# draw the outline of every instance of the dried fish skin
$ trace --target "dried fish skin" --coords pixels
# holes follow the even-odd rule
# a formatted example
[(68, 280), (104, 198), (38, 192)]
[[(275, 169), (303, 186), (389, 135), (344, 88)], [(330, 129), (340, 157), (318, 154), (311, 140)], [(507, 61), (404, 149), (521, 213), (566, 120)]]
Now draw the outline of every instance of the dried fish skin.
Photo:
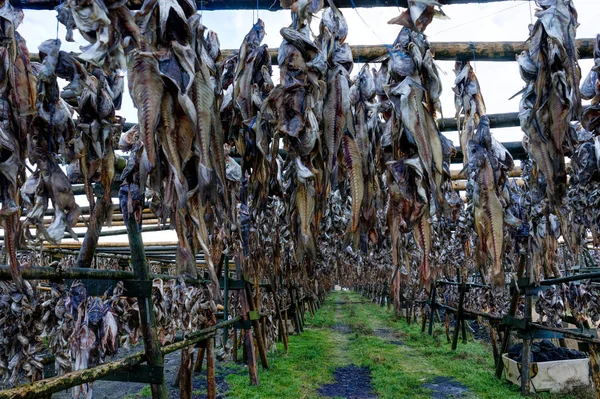
[(463, 155), (463, 166), (468, 164), (468, 153), (467, 148), (468, 142), (474, 138), (475, 128), (479, 126), (481, 116), (486, 114), (486, 109), (480, 89), (479, 83), (473, 69), (468, 61), (457, 61), (455, 64), (455, 72), (456, 76), (455, 83), (453, 90), (455, 94), (456, 117), (458, 125), (460, 143)]
[(352, 213), (351, 222), (348, 227), (347, 233), (348, 237), (353, 236), (358, 230), (361, 205), (363, 200), (364, 190), (364, 185), (362, 163), (362, 158), (358, 147), (354, 138), (350, 133), (345, 132), (342, 138), (342, 149), (344, 164), (344, 171), (350, 181), (350, 189), (352, 201)]
[(585, 129), (596, 134), (600, 134), (600, 34), (596, 38), (594, 45), (594, 65), (581, 86), (582, 99), (591, 100), (591, 105), (582, 113), (581, 123)]
[(341, 143), (344, 130), (346, 127), (346, 121), (347, 115), (350, 115), (350, 108), (349, 85), (346, 76), (345, 70), (340, 67), (336, 67), (333, 71), (329, 72), (326, 95), (324, 100), (323, 119), (324, 128), (323, 133), (323, 137), (326, 144), (328, 157), (327, 164), (327, 168), (332, 174), (332, 179), (336, 174), (336, 166), (338, 153)]
[(581, 76), (575, 49), (575, 32), (577, 24), (577, 15), (571, 1), (551, 1), (540, 4), (541, 8), (536, 13), (537, 21), (531, 30), (528, 51), (518, 58), (521, 73), (527, 84), (520, 106), (521, 127), (527, 137), (523, 141), (545, 180), (546, 186), (546, 195), (555, 209), (561, 208), (566, 192), (566, 172), (564, 160), (563, 146), (568, 144), (566, 133), (569, 127), (569, 122), (581, 113), (581, 101), (578, 88)]
[[(129, 88), (134, 104), (138, 110), (138, 125), (140, 137), (144, 145), (142, 156), (143, 167), (146, 174), (150, 173), (156, 165), (157, 160), (157, 156), (155, 132), (158, 124), (164, 87), (161, 77), (157, 60), (150, 54), (146, 54), (138, 51), (133, 54), (128, 66)], [(142, 184), (146, 183), (143, 178)]]
[(412, 0), (408, 2), (408, 9), (404, 10), (400, 16), (394, 18), (387, 23), (390, 24), (398, 24), (418, 32), (423, 32), (426, 27), (430, 24), (436, 14), (435, 7), (440, 7), (440, 11), (436, 11), (443, 14), (441, 11), (441, 4), (434, 0)]
[(442, 146), (436, 124), (432, 117), (423, 106), (424, 94), (419, 82), (411, 77), (404, 80), (398, 85), (388, 90), (388, 97), (400, 95), (400, 110), (402, 117), (403, 124), (415, 140), (418, 153), (424, 168), (429, 183), (431, 195), (442, 204), (441, 192), (443, 165), (443, 159)]
[(502, 261), (503, 247), (503, 237), (504, 211), (497, 194), (494, 172), (485, 148), (471, 140), (469, 144), (470, 159), (468, 167), (470, 175), (474, 176), (472, 197), (474, 206), (475, 226), (479, 240), (479, 244), (476, 258), (480, 269), (486, 270), (486, 259), (490, 259), (493, 264), (489, 274), (491, 283), (497, 287), (504, 287), (505, 283)]

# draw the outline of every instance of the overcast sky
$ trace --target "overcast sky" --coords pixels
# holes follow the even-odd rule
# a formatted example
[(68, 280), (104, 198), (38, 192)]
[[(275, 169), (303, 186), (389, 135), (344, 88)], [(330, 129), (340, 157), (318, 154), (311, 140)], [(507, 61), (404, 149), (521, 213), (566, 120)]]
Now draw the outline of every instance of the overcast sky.
[[(449, 16), (447, 20), (434, 20), (426, 31), (431, 42), (452, 41), (525, 41), (528, 36), (528, 25), (534, 20), (535, 3), (527, 1), (502, 1), (494, 3), (444, 6), (444, 12)], [(475, 67), (489, 114), (518, 111), (520, 96), (512, 100), (507, 99), (523, 87), (516, 62), (476, 62)], [(349, 25), (348, 43), (352, 45), (372, 45), (391, 44), (400, 30), (398, 25), (388, 25), (387, 21), (401, 12), (395, 7), (377, 8), (341, 9)], [(237, 49), (256, 18), (256, 11), (204, 11), (203, 24), (218, 33), (222, 49)], [(44, 40), (56, 37), (56, 13), (52, 11), (25, 11), (25, 19), (18, 31), (26, 38), (30, 52), (37, 52), (37, 46)], [(591, 38), (600, 32), (600, 0), (573, 0), (579, 15), (578, 21), (580, 25), (577, 32), (578, 38)], [(258, 14), (265, 22), (267, 34), (264, 41), (271, 48), (278, 47), (282, 40), (278, 30), (291, 24), (290, 12), (286, 11), (271, 12), (262, 10)], [(442, 96), (442, 106), (445, 118), (455, 114), (452, 88), (454, 80), (453, 62), (442, 61), (437, 63), (442, 72), (441, 76), (444, 89)], [(521, 141), (522, 134), (519, 128), (497, 129), (493, 134), (501, 141)], [(68, 51), (79, 51), (79, 46), (87, 43), (76, 33), (77, 44), (64, 42), (65, 28), (60, 24), (58, 37), (63, 41), (62, 49)], [(120, 114), (133, 123), (137, 118), (129, 96), (124, 96), (125, 100)], [(592, 60), (580, 60), (583, 78), (588, 73), (592, 65)], [(147, 233), (146, 240), (164, 240), (164, 233)], [(448, 137), (458, 146), (457, 134), (447, 133)], [(318, 19), (313, 30), (318, 33)], [(361, 69), (356, 65), (353, 74)]]

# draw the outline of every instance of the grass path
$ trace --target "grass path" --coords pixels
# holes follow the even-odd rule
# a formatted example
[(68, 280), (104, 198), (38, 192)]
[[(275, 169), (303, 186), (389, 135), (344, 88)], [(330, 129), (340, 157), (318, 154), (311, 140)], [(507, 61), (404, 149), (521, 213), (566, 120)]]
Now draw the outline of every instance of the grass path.
[[(227, 398), (320, 398), (317, 392), (320, 386), (333, 381), (333, 373), (336, 368), (351, 364), (368, 367), (371, 371), (373, 388), (380, 398), (431, 398), (431, 391), (423, 386), (437, 377), (450, 377), (469, 388), (471, 398), (520, 398), (517, 387), (496, 379), (494, 375), (491, 349), (478, 342), (460, 343), (456, 352), (451, 350), (441, 326), (437, 326), (432, 337), (420, 333), (420, 325), (407, 325), (405, 320), (397, 320), (385, 309), (366, 301), (355, 292), (337, 292), (331, 294), (324, 306), (313, 317), (307, 316), (307, 324), (304, 334), (290, 337), (288, 354), (284, 353), (282, 347), (278, 346), (279, 352), (270, 356), (270, 370), (259, 370), (260, 387), (249, 387), (247, 375), (231, 375), (227, 378), (230, 388)], [(539, 395), (540, 398), (570, 398), (566, 395)]]

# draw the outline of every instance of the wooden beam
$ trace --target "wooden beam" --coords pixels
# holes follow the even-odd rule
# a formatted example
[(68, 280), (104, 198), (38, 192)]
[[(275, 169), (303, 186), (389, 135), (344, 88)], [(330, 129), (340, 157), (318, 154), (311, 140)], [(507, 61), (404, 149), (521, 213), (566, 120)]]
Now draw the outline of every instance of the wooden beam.
[[(516, 56), (527, 48), (525, 42), (430, 42), (434, 55), (435, 61), (449, 61), (462, 60), (466, 61), (473, 60), (474, 56), (477, 61), (495, 61), (499, 62), (516, 61)], [(379, 45), (355, 45), (351, 46), (354, 62), (369, 63), (389, 53), (389, 46)], [(578, 50), (580, 59), (586, 59), (593, 58), (594, 38), (582, 38), (576, 40), (576, 46)], [(271, 61), (273, 65), (277, 65), (277, 60), (278, 48), (270, 48), (269, 52), (271, 56)], [(239, 52), (238, 50), (225, 49), (221, 51), (224, 56)]]
[[(430, 44), (436, 61), (473, 60), (474, 55), (477, 61), (496, 61), (501, 62), (512, 61), (516, 61), (516, 56), (527, 48), (525, 42), (431, 42)], [(379, 45), (351, 45), (354, 62), (360, 62), (362, 63), (371, 62), (389, 53), (389, 46)], [(576, 46), (578, 50), (580, 59), (586, 59), (593, 58), (594, 38), (581, 38), (576, 40)], [(277, 65), (277, 60), (278, 48), (270, 48), (271, 61), (273, 65)], [(224, 58), (233, 53), (238, 53), (238, 49), (222, 49), (221, 52)], [(36, 53), (31, 53), (30, 57), (32, 61), (39, 61), (39, 55)], [(127, 130), (131, 125), (126, 123), (124, 129)], [(76, 52), (73, 55), (77, 56)]]
[[(202, 9), (207, 11), (228, 10), (256, 10), (257, 6), (261, 10), (277, 11), (282, 9), (278, 0), (257, 0), (238, 0), (195, 0), (198, 9)], [(390, 7), (407, 7), (407, 0), (336, 0), (335, 3), (338, 8), (351, 8), (355, 6), (359, 8)], [(41, 10), (52, 10), (60, 4), (60, 0), (11, 0), (11, 4), (24, 9)], [(437, 0), (442, 4), (449, 5), (475, 3), (486, 3), (510, 1), (512, 0)], [(139, 9), (144, 1), (138, 0), (128, 0), (126, 4), (130, 9), (135, 10)]]
[[(144, 343), (145, 353), (145, 359), (148, 365), (160, 366), (164, 366), (164, 361), (158, 338), (155, 316), (152, 303), (148, 298), (138, 298), (138, 303), (140, 315), (141, 331)], [(127, 216), (128, 228), (126, 229), (131, 249), (131, 263), (136, 279), (143, 281), (151, 281), (148, 263), (145, 254), (143, 241), (141, 233), (138, 228), (135, 214), (132, 212), (127, 215), (122, 216)], [(168, 399), (168, 394), (166, 384), (163, 378), (162, 384), (151, 384), (152, 395), (153, 399)]]
[[(107, 363), (94, 367), (71, 372), (61, 376), (40, 380), (13, 388), (0, 391), (0, 399), (25, 399), (29, 398), (34, 399), (50, 394), (65, 390), (71, 387), (94, 381), (113, 372), (125, 369), (139, 364), (144, 361), (144, 352), (138, 352), (113, 362)], [(216, 331), (227, 326), (231, 326), (241, 318), (239, 315), (229, 320), (214, 325), (191, 334), (181, 341), (160, 348), (160, 352), (165, 355), (197, 343), (213, 336)]]

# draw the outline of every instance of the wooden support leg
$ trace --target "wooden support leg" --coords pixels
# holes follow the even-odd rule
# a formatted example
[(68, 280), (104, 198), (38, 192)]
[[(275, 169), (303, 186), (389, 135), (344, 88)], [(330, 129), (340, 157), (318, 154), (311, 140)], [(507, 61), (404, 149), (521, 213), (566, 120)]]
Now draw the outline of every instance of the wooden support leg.
[(445, 318), (445, 330), (448, 344), (449, 343), (451, 342), (450, 331), (450, 316), (446, 311)]
[[(163, 366), (164, 362), (157, 336), (157, 332), (156, 321), (151, 298), (138, 298), (141, 326), (141, 330), (144, 342), (145, 356), (148, 365)], [(139, 231), (135, 213), (123, 214), (127, 221), (127, 230), (131, 255), (131, 262), (135, 275), (138, 280), (143, 280), (150, 281), (149, 269), (145, 253), (141, 232)], [(168, 394), (165, 380), (160, 384), (151, 384), (152, 399), (168, 399)]]
[[(432, 336), (433, 321), (435, 310), (434, 304), (435, 302), (435, 294), (436, 296), (435, 289), (436, 285), (435, 282), (432, 282), (430, 292), (430, 297), (429, 301), (430, 305), (430, 314), (429, 323), (428, 334)], [(424, 333), (427, 319), (426, 321), (426, 315), (424, 318), (422, 329), (422, 333)], [(425, 309), (425, 305), (422, 307)], [(425, 316), (425, 310), (423, 311)]]
[[(261, 332), (261, 328), (259, 320), (252, 320), (252, 325), (256, 339), (260, 359), (263, 369), (268, 369), (268, 361), (266, 351), (265, 343)], [(256, 311), (255, 305), (252, 301), (250, 288), (249, 284), (246, 284), (246, 293), (250, 311)]]
[(206, 349), (205, 344), (198, 349), (198, 353), (194, 369), (195, 372), (200, 373), (201, 373), (203, 363), (205, 355)]
[(496, 335), (496, 332), (491, 323), (488, 322), (488, 326), (489, 328), (491, 341), (494, 360), (496, 368), (497, 368), (497, 363), (502, 361), (501, 355), (499, 355), (498, 351), (498, 347)]
[(288, 321), (288, 316), (287, 309), (283, 312), (284, 314), (284, 319), (283, 321), (285, 334), (284, 337), (285, 338), (284, 343), (286, 349), (286, 353), (288, 349), (289, 336)]
[(459, 332), (461, 328), (461, 324), (463, 317), (463, 310), (464, 300), (466, 288), (464, 281), (461, 285), (459, 298), (458, 311), (456, 316), (454, 333), (452, 343), (452, 350), (456, 350), (458, 342)]
[(466, 344), (467, 342), (466, 324), (466, 320), (464, 319), (462, 319), (461, 322), (462, 340), (463, 344)]
[[(247, 361), (250, 383), (252, 385), (257, 386), (259, 385), (258, 374), (257, 369), (256, 358), (254, 354), (254, 346), (252, 337), (252, 333), (251, 329), (244, 329), (244, 350), (245, 360)], [(248, 320), (248, 303), (246, 295), (241, 295), (242, 308), (243, 312), (243, 320), (246, 321)]]
[(246, 330), (241, 330), (240, 333), (240, 341), (242, 344), (242, 363), (247, 364), (248, 362), (248, 354), (246, 342)]
[(523, 339), (522, 359), (521, 382), (521, 394), (524, 396), (529, 396), (531, 387), (530, 384), (530, 366), (531, 344), (532, 340), (528, 339)]
[(598, 356), (598, 352), (600, 348), (599, 344), (594, 344), (590, 343), (589, 345), (590, 365), (591, 363), (592, 378), (594, 385), (597, 399), (600, 399), (600, 366)]
[(215, 369), (215, 358), (214, 349), (215, 341), (214, 337), (207, 339), (207, 350), (206, 348), (207, 356), (207, 399), (216, 399), (216, 392)]
[(180, 386), (181, 374), (181, 365), (177, 367), (177, 370), (173, 377), (173, 379), (171, 382), (171, 386), (175, 388), (176, 388)]
[(421, 308), (422, 316), (422, 320), (421, 333), (424, 333), (426, 328), (427, 323), (426, 304), (423, 304)]
[(436, 285), (435, 280), (432, 284), (430, 306), (431, 311), (428, 329), (428, 335), (432, 336), (433, 330), (434, 316), (437, 315), (439, 321), (439, 314), (438, 310), (436, 306), (436, 296), (437, 294), (436, 289), (437, 283)]
[(232, 355), (234, 363), (236, 363), (238, 360), (238, 333), (237, 329), (234, 329), (233, 340)]
[(269, 344), (266, 331), (266, 317), (261, 317), (261, 324), (260, 322), (261, 332), (262, 337), (265, 347), (265, 351), (269, 346)]
[(180, 399), (192, 399), (192, 369), (194, 348), (192, 346), (187, 348), (182, 349), (181, 359), (181, 363), (179, 371), (180, 375)]

